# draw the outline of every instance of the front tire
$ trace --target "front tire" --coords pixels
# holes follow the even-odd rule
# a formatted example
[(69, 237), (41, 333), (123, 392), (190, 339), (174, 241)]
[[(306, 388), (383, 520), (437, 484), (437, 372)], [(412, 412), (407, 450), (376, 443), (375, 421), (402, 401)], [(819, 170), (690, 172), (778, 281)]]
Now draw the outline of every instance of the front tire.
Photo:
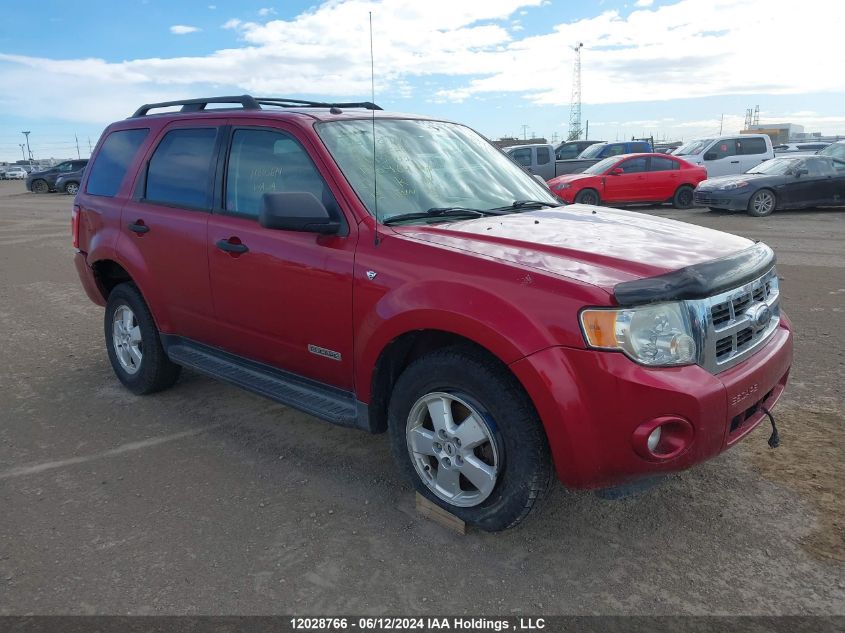
[(64, 190), (66, 194), (73, 195), (75, 196), (79, 190), (79, 183), (75, 182), (69, 182), (64, 186)]
[(48, 193), (50, 189), (48, 184), (45, 180), (41, 179), (35, 179), (31, 184), (31, 189), (33, 193), (37, 193), (39, 194), (44, 193)]
[(487, 531), (497, 531), (512, 527), (521, 522), (546, 494), (551, 482), (552, 470), (547, 438), (532, 403), (513, 375), (497, 361), (469, 348), (453, 347), (433, 352), (414, 361), (399, 377), (390, 400), (388, 416), (392, 450), (400, 468), (418, 492), (466, 522)]
[(675, 209), (690, 209), (693, 205), (693, 188), (688, 185), (681, 185), (676, 191), (672, 200), (672, 204)]
[(179, 377), (181, 367), (171, 362), (163, 349), (155, 322), (141, 294), (132, 283), (124, 283), (115, 287), (109, 295), (104, 318), (105, 341), (110, 362), (117, 377), (129, 390), (137, 395), (145, 395), (166, 389), (173, 385)]
[(577, 194), (575, 198), (575, 203), (580, 204), (592, 205), (596, 206), (600, 204), (601, 200), (597, 191), (593, 189), (584, 189)]
[(750, 199), (748, 205), (748, 214), (753, 217), (765, 217), (770, 215), (775, 210), (776, 204), (776, 198), (774, 193), (768, 189), (761, 189), (753, 194)]

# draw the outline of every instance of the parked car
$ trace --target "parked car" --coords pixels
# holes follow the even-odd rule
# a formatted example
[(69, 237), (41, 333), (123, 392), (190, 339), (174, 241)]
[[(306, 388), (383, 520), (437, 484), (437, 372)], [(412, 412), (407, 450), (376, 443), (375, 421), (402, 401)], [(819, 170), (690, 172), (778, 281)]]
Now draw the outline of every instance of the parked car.
[(716, 210), (747, 210), (748, 214), (755, 217), (767, 216), (777, 209), (794, 209), (824, 206), (845, 206), (845, 161), (815, 155), (811, 156), (781, 157), (765, 162), (741, 176), (725, 176), (706, 180), (699, 185), (694, 194), (695, 203)]
[(841, 161), (845, 161), (845, 140), (840, 140), (831, 144), (827, 147), (819, 151), (817, 155), (836, 159)]
[(583, 150), (592, 145), (604, 142), (602, 141), (578, 140), (572, 141), (565, 141), (556, 146), (554, 151), (556, 160), (564, 160), (577, 158)]
[(806, 143), (794, 143), (777, 145), (773, 147), (776, 156), (784, 154), (814, 154), (830, 145), (830, 143), (823, 142), (813, 143), (808, 142)]
[(577, 159), (563, 160), (553, 160), (554, 153), (551, 145), (543, 144), (535, 144), (509, 147), (504, 150), (509, 155), (528, 172), (547, 180), (560, 175), (579, 172), (607, 157), (631, 153), (652, 151), (652, 145), (647, 141), (621, 142), (607, 143), (601, 142), (595, 143), (584, 149)]
[(764, 161), (774, 158), (774, 153), (770, 137), (764, 134), (743, 134), (701, 139), (689, 142), (678, 149), (672, 154), (689, 162), (706, 168), (708, 177), (713, 177), (725, 175), (742, 174), (755, 167)]
[(88, 159), (75, 160), (62, 162), (46, 170), (34, 171), (27, 176), (26, 183), (27, 190), (37, 193), (44, 193), (56, 191), (56, 180), (61, 174), (74, 172), (84, 168), (88, 164)]
[(54, 186), (55, 190), (59, 192), (63, 192), (70, 195), (75, 195), (78, 193), (79, 187), (85, 168), (59, 175), (56, 180)]
[(116, 377), (134, 394), (148, 394), (173, 386), (184, 365), (334, 423), (377, 433), (387, 431), (399, 468), (423, 496), (483, 530), (501, 530), (521, 522), (545, 495), (553, 472), (570, 488), (604, 487), (687, 468), (727, 450), (757, 426), (783, 393), (792, 360), (792, 327), (781, 311), (774, 252), (765, 244), (686, 223), (602, 207), (562, 206), (551, 192), (474, 131), (457, 123), (386, 113), (373, 104), (329, 104), (238, 96), (180, 101), (183, 111), (156, 113), (175, 102), (146, 105), (104, 130), (73, 206), (72, 227), (76, 269), (89, 299), (105, 308), (105, 345)]
[(579, 173), (560, 176), (547, 182), (550, 188), (563, 201), (595, 205), (606, 203), (658, 203), (671, 202), (676, 208), (685, 209), (692, 206), (694, 188), (707, 177), (705, 170), (674, 157), (660, 154), (646, 153), (607, 158)]
[(25, 180), (27, 177), (27, 172), (24, 168), (17, 166), (8, 166), (3, 168), (2, 178), (9, 180)]

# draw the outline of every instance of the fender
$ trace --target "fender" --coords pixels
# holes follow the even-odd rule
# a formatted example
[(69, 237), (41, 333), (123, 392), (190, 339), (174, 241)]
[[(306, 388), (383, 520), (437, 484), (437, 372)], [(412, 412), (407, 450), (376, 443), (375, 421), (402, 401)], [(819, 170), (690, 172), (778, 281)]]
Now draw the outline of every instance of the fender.
[[(526, 316), (526, 311), (502, 297), (478, 287), (456, 282), (438, 280), (406, 283), (396, 290), (385, 294), (364, 312), (355, 314), (355, 337), (359, 345), (356, 350), (355, 376), (359, 399), (369, 402), (371, 398), (373, 370), (382, 352), (393, 340), (406, 333), (421, 330), (437, 330), (461, 336), (488, 350), (505, 364), (510, 364), (531, 353), (554, 344), (552, 335)], [(456, 310), (460, 305), (464, 312)]]

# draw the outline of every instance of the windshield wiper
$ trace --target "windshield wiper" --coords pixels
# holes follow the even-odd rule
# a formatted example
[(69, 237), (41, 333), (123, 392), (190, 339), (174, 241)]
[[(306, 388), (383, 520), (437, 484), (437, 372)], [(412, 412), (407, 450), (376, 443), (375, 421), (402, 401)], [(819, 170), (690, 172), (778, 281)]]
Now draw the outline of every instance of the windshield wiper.
[(400, 214), (391, 217), (384, 220), (384, 225), (390, 225), (398, 222), (437, 218), (482, 217), (488, 215), (497, 215), (497, 214), (482, 210), (464, 207), (433, 207), (424, 212), (415, 212)]
[(538, 208), (543, 207), (557, 207), (562, 206), (562, 203), (553, 203), (536, 200), (517, 200), (510, 205), (489, 209), (489, 211), (514, 211), (522, 209)]

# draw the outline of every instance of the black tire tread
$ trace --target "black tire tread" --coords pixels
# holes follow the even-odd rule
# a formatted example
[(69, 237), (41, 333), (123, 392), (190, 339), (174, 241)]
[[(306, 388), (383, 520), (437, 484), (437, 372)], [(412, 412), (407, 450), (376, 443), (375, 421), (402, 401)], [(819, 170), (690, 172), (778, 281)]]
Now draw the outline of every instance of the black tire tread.
[[(468, 346), (455, 346), (436, 350), (414, 361), (401, 375), (394, 389), (394, 396), (403, 397), (406, 389), (421, 376), (437, 376), (459, 367), (462, 375), (473, 378), (468, 381), (488, 385), (490, 392), (501, 398), (501, 402), (508, 403), (509, 416), (507, 420), (508, 426), (518, 426), (520, 433), (511, 435), (510, 442), (516, 441), (531, 448), (531, 455), (526, 455), (527, 462), (533, 466), (529, 481), (523, 482), (521, 493), (505, 501), (495, 514), (483, 512), (489, 500), (474, 508), (458, 508), (450, 506), (435, 496), (419, 479), (405, 449), (405, 418), (398, 419), (396, 398), (391, 398), (389, 410), (389, 423), (394, 456), (420, 493), (465, 521), (487, 531), (499, 531), (513, 527), (520, 523), (548, 496), (553, 480), (553, 471), (547, 437), (532, 402), (513, 374), (494, 357)], [(504, 476), (507, 477), (507, 460), (514, 458), (510, 454), (506, 459)]]
[(591, 192), (595, 195), (596, 199), (595, 205), (601, 204), (601, 198), (599, 194), (595, 189), (590, 188), (586, 188), (576, 193), (575, 199), (575, 203), (580, 204), (587, 204), (582, 202), (583, 194), (587, 192)]
[(694, 202), (691, 198), (689, 205), (681, 205), (678, 200), (681, 192), (689, 189), (691, 193), (695, 189), (687, 184), (683, 184), (678, 187), (675, 192), (672, 199), (672, 205), (675, 209), (684, 210), (688, 209), (694, 206)]
[[(109, 294), (104, 320), (104, 327), (107, 351), (114, 371), (120, 381), (132, 392), (137, 395), (147, 395), (169, 388), (177, 381), (182, 367), (170, 361), (161, 344), (159, 333), (152, 315), (137, 286), (129, 281), (115, 286)], [(128, 304), (136, 316), (144, 345), (143, 358), (140, 370), (133, 376), (123, 370), (116, 358), (111, 337), (112, 316), (116, 306), (119, 302)]]

